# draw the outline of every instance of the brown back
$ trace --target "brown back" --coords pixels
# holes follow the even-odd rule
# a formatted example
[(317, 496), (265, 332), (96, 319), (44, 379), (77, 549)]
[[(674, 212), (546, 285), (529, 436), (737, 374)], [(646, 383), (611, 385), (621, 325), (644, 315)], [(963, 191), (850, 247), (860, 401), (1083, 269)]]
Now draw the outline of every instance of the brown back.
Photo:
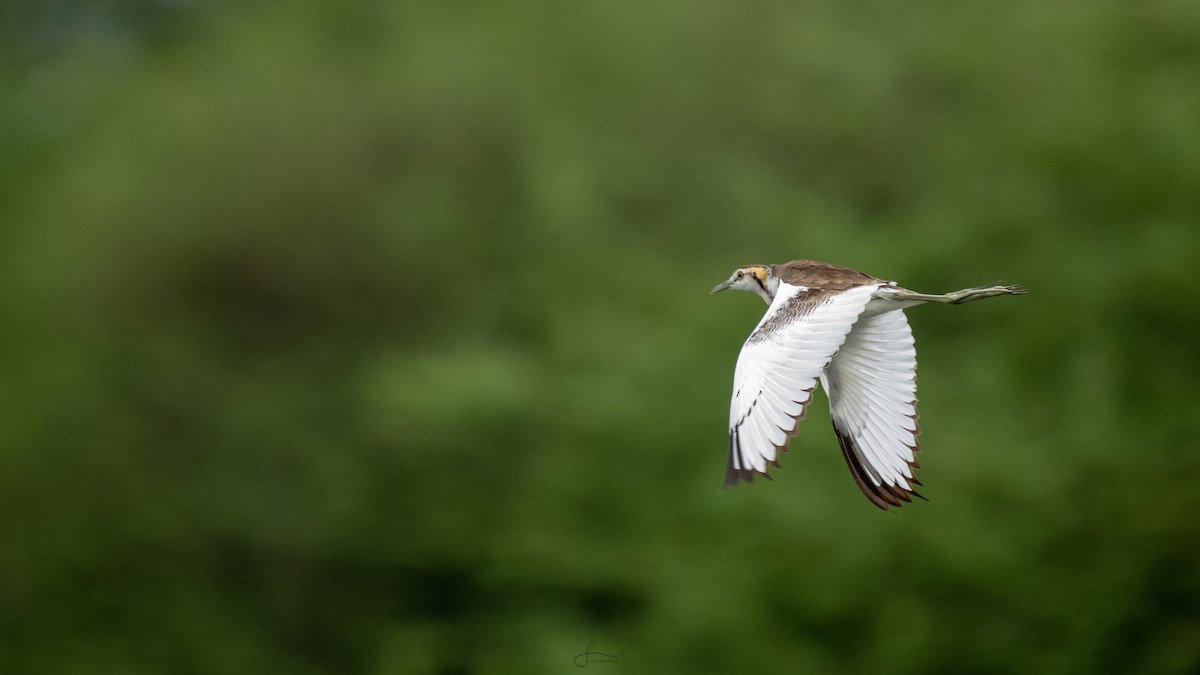
[(800, 259), (772, 266), (772, 272), (780, 281), (792, 285), (831, 291), (839, 291), (881, 281), (856, 270), (818, 261)]

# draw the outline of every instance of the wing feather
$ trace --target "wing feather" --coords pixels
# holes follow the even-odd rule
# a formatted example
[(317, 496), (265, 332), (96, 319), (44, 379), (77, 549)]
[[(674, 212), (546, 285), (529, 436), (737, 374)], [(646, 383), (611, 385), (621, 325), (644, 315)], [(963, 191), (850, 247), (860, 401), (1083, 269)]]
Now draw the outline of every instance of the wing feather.
[(885, 509), (911, 500), (911, 495), (921, 496), (912, 487), (920, 484), (914, 477), (919, 449), (916, 401), (916, 366), (915, 345), (906, 317), (900, 308), (860, 318), (820, 378), (829, 396), (833, 425), (846, 460), (861, 490), (876, 506)]
[(778, 466), (778, 455), (784, 451), (800, 420), (804, 418), (818, 379), (840, 348), (880, 284), (867, 284), (836, 292), (829, 292), (781, 283), (769, 308), (742, 348), (736, 366), (730, 416), (730, 452), (725, 483), (734, 484), (741, 480), (751, 481), (755, 474), (767, 475), (766, 465)]

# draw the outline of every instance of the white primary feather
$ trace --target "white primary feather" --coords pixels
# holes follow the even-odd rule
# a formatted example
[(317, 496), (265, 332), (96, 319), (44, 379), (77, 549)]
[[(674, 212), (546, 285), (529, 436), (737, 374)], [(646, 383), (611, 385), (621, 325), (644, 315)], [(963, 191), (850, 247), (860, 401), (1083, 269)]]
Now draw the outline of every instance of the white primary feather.
[(879, 284), (867, 284), (836, 293), (809, 293), (809, 289), (781, 283), (767, 311), (742, 348), (736, 365), (730, 419), (730, 461), (727, 482), (753, 477), (751, 472), (766, 474), (767, 464), (777, 464), (777, 456), (803, 416), (817, 382), (865, 308)]
[(902, 309), (896, 309), (873, 315), (864, 315), (855, 325), (820, 378), (829, 398), (832, 419), (848, 461), (867, 496), (877, 503), (899, 505), (899, 500), (908, 501), (912, 487), (919, 431), (916, 419), (916, 352), (911, 330)]

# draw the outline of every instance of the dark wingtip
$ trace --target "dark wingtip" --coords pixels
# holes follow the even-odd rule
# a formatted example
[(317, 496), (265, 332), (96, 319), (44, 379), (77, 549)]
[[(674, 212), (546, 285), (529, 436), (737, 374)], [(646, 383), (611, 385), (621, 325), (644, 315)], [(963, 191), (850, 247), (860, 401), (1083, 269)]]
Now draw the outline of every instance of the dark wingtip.
[[(753, 483), (755, 475), (761, 476), (768, 480), (775, 479), (764, 470), (760, 472), (754, 469), (734, 468), (734, 454), (740, 454), (740, 439), (733, 430), (730, 434), (729, 456), (727, 458), (727, 469), (724, 483), (726, 487), (736, 485), (742, 481)], [(786, 439), (783, 445), (774, 446), (776, 450), (775, 458), (765, 463), (776, 468), (782, 468), (779, 459), (782, 454), (789, 451), (790, 442), (797, 432), (799, 423), (805, 419), (808, 405), (812, 399), (812, 393), (815, 389), (815, 385), (806, 390), (807, 398), (804, 402), (800, 402), (802, 406), (800, 413), (792, 417), (795, 423), (790, 430), (785, 429)], [(739, 462), (743, 467), (745, 462)]]
[(741, 475), (742, 472), (734, 468), (731, 461), (727, 468), (724, 484), (727, 487), (732, 487), (738, 485), (743, 480), (748, 482), (752, 482), (752, 475), (748, 477)]
[(742, 482), (753, 483), (756, 476), (761, 477), (767, 480), (773, 481), (775, 479), (768, 473), (750, 469), (734, 469), (731, 462), (727, 467), (724, 483), (726, 487), (736, 486)]
[[(907, 489), (890, 485), (875, 485), (871, 479), (859, 456), (859, 452), (851, 438), (840, 430), (835, 422), (833, 426), (845, 459), (858, 486), (865, 496), (877, 507), (886, 511), (891, 507), (899, 507), (912, 501), (910, 496), (915, 496), (925, 501), (930, 501), (911, 487)], [(910, 467), (916, 468), (915, 455), (914, 461), (910, 463)], [(922, 484), (914, 478), (909, 483)], [(914, 448), (915, 453), (920, 448)]]

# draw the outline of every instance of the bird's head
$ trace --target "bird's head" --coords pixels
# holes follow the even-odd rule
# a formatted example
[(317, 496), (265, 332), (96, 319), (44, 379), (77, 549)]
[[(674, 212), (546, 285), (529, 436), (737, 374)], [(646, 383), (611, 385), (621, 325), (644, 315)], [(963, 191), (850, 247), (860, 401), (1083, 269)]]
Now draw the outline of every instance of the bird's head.
[(764, 265), (748, 265), (735, 270), (730, 278), (713, 288), (711, 293), (715, 293), (729, 289), (755, 292), (769, 304), (772, 299), (774, 289), (772, 286), (768, 267)]

